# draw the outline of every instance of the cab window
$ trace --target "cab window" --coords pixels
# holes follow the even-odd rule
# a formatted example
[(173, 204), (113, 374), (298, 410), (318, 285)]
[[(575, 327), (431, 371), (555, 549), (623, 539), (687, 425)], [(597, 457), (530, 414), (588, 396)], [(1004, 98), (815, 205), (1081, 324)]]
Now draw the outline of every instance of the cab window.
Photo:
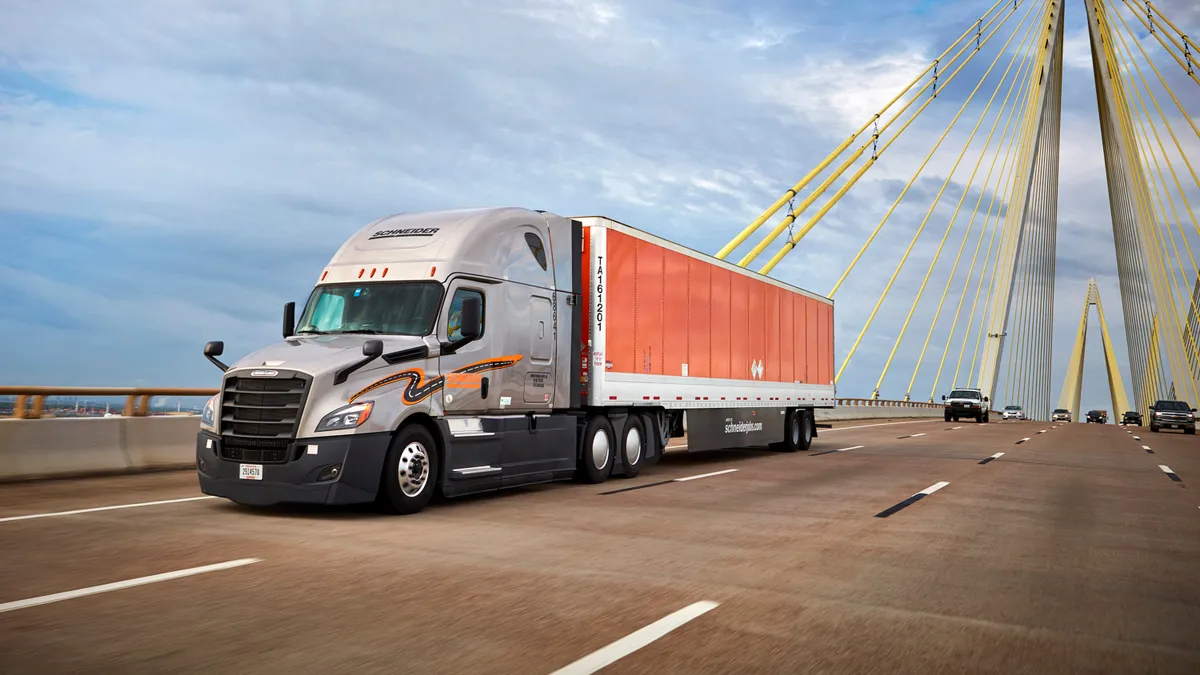
[(466, 298), (474, 297), (479, 299), (481, 306), (481, 323), (486, 327), (486, 307), (482, 293), (476, 290), (460, 288), (456, 290), (452, 299), (448, 317), (447, 332), (449, 340), (453, 341), (461, 338), (461, 322), (463, 302)]

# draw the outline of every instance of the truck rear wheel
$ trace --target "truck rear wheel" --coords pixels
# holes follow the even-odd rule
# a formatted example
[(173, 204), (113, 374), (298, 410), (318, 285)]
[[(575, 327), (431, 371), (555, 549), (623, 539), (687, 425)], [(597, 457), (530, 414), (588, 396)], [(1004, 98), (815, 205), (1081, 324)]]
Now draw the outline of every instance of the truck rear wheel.
[(799, 450), (808, 450), (811, 446), (813, 435), (813, 422), (808, 412), (803, 409), (796, 409), (788, 411), (785, 422), (785, 437), (782, 443), (775, 447), (784, 452), (795, 452)]
[(614, 435), (612, 426), (606, 415), (595, 414), (589, 417), (580, 440), (579, 459), (577, 478), (582, 481), (593, 484), (601, 483), (609, 477), (614, 463)]
[(385, 510), (399, 514), (413, 514), (419, 512), (428, 504), (434, 493), (439, 467), (437, 446), (430, 432), (419, 424), (413, 424), (400, 430), (393, 439), (385, 461), (382, 483), (377, 499)]
[(619, 446), (624, 475), (628, 478), (636, 477), (639, 473), (646, 456), (650, 440), (641, 415), (631, 414), (626, 418), (622, 432), (622, 440)]

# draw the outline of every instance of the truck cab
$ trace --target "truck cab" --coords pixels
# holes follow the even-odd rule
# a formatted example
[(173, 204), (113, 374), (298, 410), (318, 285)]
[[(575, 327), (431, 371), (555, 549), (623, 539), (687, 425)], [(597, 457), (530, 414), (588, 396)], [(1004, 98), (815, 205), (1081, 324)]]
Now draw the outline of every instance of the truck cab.
[(945, 403), (944, 408), (944, 418), (946, 422), (956, 421), (962, 418), (974, 418), (977, 423), (988, 423), (988, 406), (989, 398), (983, 395), (981, 389), (969, 388), (958, 388), (951, 391), (948, 397), (943, 394), (942, 399)]

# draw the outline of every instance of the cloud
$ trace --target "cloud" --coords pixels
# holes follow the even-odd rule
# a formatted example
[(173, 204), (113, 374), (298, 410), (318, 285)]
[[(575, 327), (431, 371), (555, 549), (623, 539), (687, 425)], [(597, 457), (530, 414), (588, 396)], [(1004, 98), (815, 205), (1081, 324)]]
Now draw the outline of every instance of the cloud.
[[(345, 237), (376, 217), (395, 212), (512, 203), (568, 214), (604, 214), (705, 251), (716, 251), (864, 122), (976, 19), (977, 9), (946, 2), (817, 2), (802, 13), (779, 1), (685, 3), (677, 1), (512, 0), (298, 5), (277, 0), (136, 5), (115, 13), (107, 2), (79, 0), (54, 4), (10, 3), (0, 9), (0, 229), (6, 233), (0, 291), (15, 299), (0, 314), (21, 332), (0, 350), (0, 371), (6, 381), (125, 385), (135, 378), (168, 385), (211, 385), (218, 375), (198, 352), (204, 340), (224, 339), (232, 356), (276, 338), (280, 303), (304, 299), (321, 267)], [(1062, 156), (1056, 337), (1070, 341), (1079, 315), (1074, 298), (1089, 274), (1102, 279), (1110, 322), (1120, 321), (1108, 216), (1095, 106), (1081, 10), (1069, 14)], [(780, 278), (826, 294), (875, 227), (995, 53), (985, 51), (773, 273)], [(839, 357), (848, 351), (946, 176), (1007, 60), (1000, 65), (837, 295)], [(983, 183), (965, 185), (988, 126), (982, 127), (839, 385), (843, 395), (870, 393), (962, 191), (969, 210)], [(885, 383), (884, 395), (903, 395), (968, 218), (960, 215)], [(925, 397), (964, 281), (977, 232), (971, 236), (913, 393)], [(1056, 342), (1055, 378), (1067, 348)], [(956, 360), (964, 318), (950, 348)]]

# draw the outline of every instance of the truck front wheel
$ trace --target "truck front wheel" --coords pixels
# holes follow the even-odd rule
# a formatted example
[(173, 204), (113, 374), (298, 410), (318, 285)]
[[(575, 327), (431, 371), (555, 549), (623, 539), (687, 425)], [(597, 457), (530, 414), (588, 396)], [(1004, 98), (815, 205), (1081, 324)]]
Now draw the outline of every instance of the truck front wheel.
[(400, 430), (393, 439), (385, 461), (382, 487), (377, 498), (385, 510), (400, 514), (411, 514), (419, 512), (429, 503), (435, 489), (439, 466), (436, 442), (428, 430), (419, 424), (413, 424)]

